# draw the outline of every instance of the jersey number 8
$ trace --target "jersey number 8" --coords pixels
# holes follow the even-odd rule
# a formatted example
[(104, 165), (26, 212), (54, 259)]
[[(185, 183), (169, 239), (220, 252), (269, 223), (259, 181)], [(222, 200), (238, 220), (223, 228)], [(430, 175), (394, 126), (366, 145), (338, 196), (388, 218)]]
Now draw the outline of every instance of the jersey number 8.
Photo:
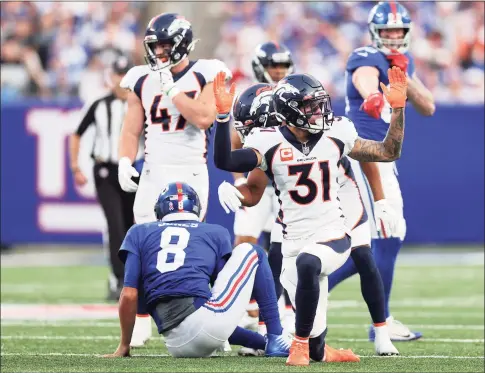
[(184, 250), (187, 246), (189, 241), (190, 235), (189, 231), (187, 229), (179, 227), (168, 227), (161, 233), (160, 245), (161, 251), (158, 252), (157, 259), (157, 264), (156, 268), (162, 273), (171, 272), (176, 270), (184, 264), (186, 254)]

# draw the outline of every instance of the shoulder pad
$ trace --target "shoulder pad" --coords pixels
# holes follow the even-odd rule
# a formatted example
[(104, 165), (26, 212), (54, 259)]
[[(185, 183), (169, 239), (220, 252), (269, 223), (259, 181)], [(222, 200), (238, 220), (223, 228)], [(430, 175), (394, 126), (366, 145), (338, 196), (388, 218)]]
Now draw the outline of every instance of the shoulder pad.
[(134, 88), (136, 84), (139, 79), (147, 74), (151, 71), (149, 67), (146, 65), (139, 65), (131, 68), (126, 74), (123, 78), (120, 83), (120, 87), (130, 89), (128, 90), (134, 91)]
[(349, 57), (347, 64), (347, 70), (353, 71), (359, 67), (364, 66), (378, 66), (380, 59), (380, 52), (375, 48), (371, 46), (364, 46), (366, 47), (361, 47), (354, 50)]
[(354, 123), (348, 118), (343, 116), (336, 116), (331, 128), (325, 133), (326, 136), (341, 141), (343, 146), (342, 155), (347, 155), (353, 148), (358, 136)]
[(226, 80), (232, 79), (232, 72), (228, 68), (225, 63), (217, 59), (199, 59), (193, 69), (200, 73), (204, 76), (206, 83), (213, 82), (215, 77), (218, 72), (223, 71), (226, 73)]
[(251, 148), (257, 150), (263, 157), (267, 151), (272, 147), (281, 141), (281, 137), (279, 136), (279, 132), (278, 128), (274, 127), (267, 128), (253, 128), (249, 134), (246, 138), (243, 147), (246, 148)]

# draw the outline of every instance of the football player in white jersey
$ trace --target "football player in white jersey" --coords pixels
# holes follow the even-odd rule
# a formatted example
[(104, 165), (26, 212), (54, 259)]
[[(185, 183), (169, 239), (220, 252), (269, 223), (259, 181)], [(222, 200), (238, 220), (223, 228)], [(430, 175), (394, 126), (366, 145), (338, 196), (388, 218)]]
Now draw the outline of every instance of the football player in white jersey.
[[(181, 16), (170, 12), (153, 17), (148, 24), (144, 40), (147, 64), (133, 67), (122, 80), (120, 86), (129, 90), (127, 102), (128, 106), (121, 134), (119, 152), (119, 181), (123, 190), (136, 193), (134, 208), (135, 223), (139, 224), (156, 220), (153, 204), (160, 192), (169, 182), (180, 181), (193, 185), (202, 202), (201, 221), (205, 218), (208, 203), (209, 183), (206, 159), (208, 139), (206, 133), (214, 121), (216, 114), (212, 85), (216, 73), (222, 70), (231, 75), (224, 63), (218, 60), (204, 60), (190, 61), (188, 56), (195, 46), (191, 24)], [(151, 335), (151, 325), (150, 318), (140, 314), (133, 335), (132, 346), (142, 345)], [(145, 160), (138, 187), (131, 178), (139, 175), (132, 165), (135, 158), (138, 140), (145, 126)]]
[[(351, 257), (358, 271), (360, 278), (362, 295), (368, 307), (377, 335), (374, 341), (376, 354), (382, 356), (389, 356), (399, 354), (390, 339), (386, 322), (384, 287), (370, 247), (371, 243), (369, 222), (349, 159), (345, 156), (340, 159), (338, 178), (339, 187), (338, 196), (345, 219), (346, 225), (351, 231)], [(259, 83), (248, 88), (238, 95), (233, 105), (232, 114), (234, 120), (233, 125), (243, 143), (253, 128), (279, 126), (280, 122), (275, 117), (272, 95), (273, 86), (266, 83)], [(282, 259), (281, 246), (283, 234), (281, 224), (274, 223), (278, 234), (272, 238), (268, 260), (272, 269), (277, 297), (279, 297), (283, 291), (279, 278), (281, 273)], [(242, 203), (237, 196), (238, 192), (236, 188), (227, 182), (223, 182), (218, 188), (219, 200), (226, 213), (239, 211)], [(241, 355), (261, 355), (265, 351), (257, 351), (243, 347), (237, 353)], [(285, 325), (287, 331), (294, 334), (295, 322), (294, 316), (291, 329)], [(264, 334), (264, 327), (261, 322), (257, 330)], [(215, 92), (219, 90), (217, 78), (214, 85)], [(220, 139), (220, 129), (216, 134), (216, 139)], [(219, 98), (216, 94), (216, 105)]]
[[(240, 208), (235, 213), (234, 226), (235, 246), (245, 242), (256, 244), (262, 232), (273, 232), (271, 228), (274, 224), (279, 209), (279, 205), (275, 195), (273, 186), (269, 183), (260, 202), (256, 206)], [(294, 68), (293, 58), (288, 48), (283, 44), (270, 41), (259, 45), (255, 49), (253, 58), (251, 63), (255, 78), (259, 82), (274, 85), (283, 78), (293, 72)], [(247, 316), (242, 320), (241, 327), (255, 329), (258, 324), (258, 307), (255, 301), (251, 300)], [(294, 323), (294, 313), (286, 293), (285, 295), (285, 311), (282, 315), (285, 328), (290, 331)], [(231, 135), (231, 142), (233, 151), (242, 148), (242, 139), (239, 132), (234, 130)], [(242, 173), (233, 173), (235, 187), (246, 183), (246, 176)], [(271, 238), (271, 246), (277, 245), (276, 250), (281, 250), (281, 233)], [(250, 353), (245, 349), (241, 349), (240, 353)], [(270, 254), (269, 259), (273, 259)], [(281, 231), (279, 228), (276, 232)]]
[[(280, 128), (255, 129), (245, 142), (244, 149), (231, 152), (229, 145), (218, 141), (214, 157), (217, 167), (242, 173), (256, 168), (249, 176), (247, 185), (238, 187), (243, 204), (250, 207), (258, 203), (266, 185), (266, 173), (273, 182), (281, 207), (279, 215), (283, 225), (283, 266), (281, 281), (296, 308), (296, 332), (287, 365), (308, 365), (310, 357), (317, 361), (359, 361), (358, 357), (348, 350), (334, 350), (325, 345), (328, 275), (340, 267), (349, 256), (351, 243), (338, 197), (338, 168), (342, 156), (347, 155), (360, 161), (389, 162), (398, 159), (401, 153), (404, 131), (404, 112), (407, 82), (404, 73), (397, 67), (388, 70), (390, 88), (380, 86), (392, 108), (391, 123), (386, 136), (382, 142), (367, 140), (358, 137), (353, 123), (345, 117), (334, 117), (331, 107), (330, 98), (320, 83), (308, 74), (293, 74), (280, 81), (274, 90), (273, 99), (277, 114), (284, 124)], [(231, 118), (229, 113), (235, 89), (233, 85), (227, 97), (216, 100), (218, 123), (227, 122)], [(225, 88), (219, 82), (215, 87), (222, 87), (218, 94), (225, 96)], [(221, 73), (217, 80), (223, 79), (225, 74)], [(324, 136), (323, 131), (332, 126)], [(222, 123), (218, 128), (225, 128)]]

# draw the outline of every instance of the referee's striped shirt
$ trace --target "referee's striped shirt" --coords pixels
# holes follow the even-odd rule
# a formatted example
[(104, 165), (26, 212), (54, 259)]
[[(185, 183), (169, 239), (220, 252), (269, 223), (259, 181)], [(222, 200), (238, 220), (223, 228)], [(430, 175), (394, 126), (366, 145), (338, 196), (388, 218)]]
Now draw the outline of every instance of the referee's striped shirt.
[[(95, 125), (95, 137), (91, 156), (96, 162), (111, 163), (117, 164), (119, 159), (118, 152), (120, 135), (127, 103), (116, 97), (113, 92), (96, 100), (90, 104), (85, 105), (83, 109), (82, 118), (76, 133), (78, 136), (82, 136), (84, 132), (88, 129), (90, 125)], [(136, 160), (143, 158), (143, 146), (142, 141), (140, 141)]]

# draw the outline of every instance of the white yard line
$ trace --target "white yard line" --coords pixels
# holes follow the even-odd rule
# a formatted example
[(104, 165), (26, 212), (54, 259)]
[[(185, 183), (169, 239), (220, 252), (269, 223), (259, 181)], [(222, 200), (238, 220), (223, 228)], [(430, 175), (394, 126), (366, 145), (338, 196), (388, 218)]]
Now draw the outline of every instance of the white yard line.
[[(484, 359), (484, 356), (458, 356), (436, 355), (427, 355), (405, 356), (398, 356), (388, 357), (369, 355), (358, 355), (361, 357), (367, 359), (367, 358), (390, 359), (428, 359), (432, 358), (439, 359)], [(101, 355), (97, 354), (75, 353), (16, 353), (2, 352), (2, 356), (49, 356), (56, 357), (54, 356), (73, 357), (100, 357)], [(134, 354), (131, 356), (138, 357), (145, 357), (149, 358), (154, 357), (170, 357), (170, 354)]]
[[(1, 340), (118, 340), (119, 336), (115, 335), (111, 336), (110, 335), (90, 336), (58, 336), (36, 335), (38, 336), (30, 335), (1, 335)], [(433, 338), (423, 338), (417, 343), (434, 343), (438, 342), (447, 343), (484, 343), (484, 339), (455, 339)], [(331, 339), (335, 341), (350, 342), (368, 342), (368, 339), (339, 338)]]
[[(418, 343), (484, 343), (485, 339), (456, 339), (434, 338), (421, 338)], [(344, 338), (339, 338), (335, 339), (332, 339), (336, 341), (347, 342), (367, 342), (370, 340), (366, 339), (362, 339)]]
[[(3, 320), (1, 324), (2, 327), (68, 327), (88, 327), (111, 328), (119, 328), (119, 321), (92, 321), (88, 320), (84, 321), (41, 321), (43, 320), (33, 321)], [(408, 324), (409, 327), (419, 329), (442, 330), (474, 330), (481, 331), (485, 330), (485, 325), (457, 324), (453, 325), (445, 324)], [(343, 329), (368, 328), (369, 324), (351, 324), (329, 324), (328, 328)]]

